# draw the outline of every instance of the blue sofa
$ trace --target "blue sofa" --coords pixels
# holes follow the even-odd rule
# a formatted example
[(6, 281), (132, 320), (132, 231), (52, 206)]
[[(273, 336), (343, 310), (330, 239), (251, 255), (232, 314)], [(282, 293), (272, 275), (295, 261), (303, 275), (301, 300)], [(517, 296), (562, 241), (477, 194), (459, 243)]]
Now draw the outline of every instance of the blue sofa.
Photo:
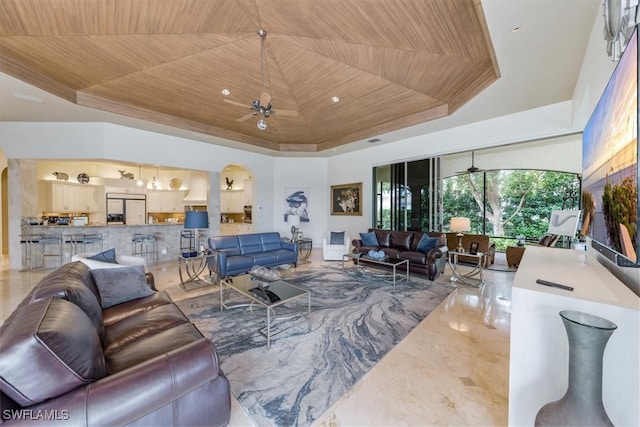
[(298, 253), (298, 243), (283, 242), (278, 232), (259, 233), (228, 236), (215, 236), (208, 239), (209, 248), (212, 255), (208, 261), (209, 270), (222, 278), (246, 273), (254, 266), (272, 267), (290, 263), (297, 267)]

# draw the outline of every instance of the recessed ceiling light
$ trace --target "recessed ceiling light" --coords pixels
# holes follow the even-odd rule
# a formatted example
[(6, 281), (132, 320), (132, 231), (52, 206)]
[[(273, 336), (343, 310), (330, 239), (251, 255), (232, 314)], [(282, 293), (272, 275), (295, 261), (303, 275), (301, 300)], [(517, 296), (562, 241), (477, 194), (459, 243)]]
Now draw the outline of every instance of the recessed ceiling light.
[(231, 92), (229, 91), (231, 90), (225, 89), (224, 89), (220, 92), (225, 96), (229, 96)]
[(335, 96), (334, 95), (331, 99), (332, 102), (334, 103), (338, 103), (340, 101), (339, 97)]

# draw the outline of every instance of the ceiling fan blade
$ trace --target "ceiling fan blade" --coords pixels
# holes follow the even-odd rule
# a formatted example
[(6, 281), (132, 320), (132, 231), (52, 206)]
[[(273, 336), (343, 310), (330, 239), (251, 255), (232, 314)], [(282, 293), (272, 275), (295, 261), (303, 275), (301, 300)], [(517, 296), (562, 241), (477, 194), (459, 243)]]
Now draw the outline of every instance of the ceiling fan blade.
[(250, 119), (258, 113), (253, 112), (237, 119), (235, 120), (239, 122), (248, 120)]
[(289, 117), (298, 117), (298, 112), (294, 110), (287, 110), (275, 109), (277, 110), (273, 110), (273, 112), (276, 116)]
[(248, 105), (244, 104), (231, 100), (225, 98), (223, 101), (224, 102), (232, 105), (251, 109), (252, 107)]
[(261, 106), (266, 107), (269, 105), (271, 99), (271, 95), (266, 92), (262, 92), (260, 99), (260, 101), (259, 101)]

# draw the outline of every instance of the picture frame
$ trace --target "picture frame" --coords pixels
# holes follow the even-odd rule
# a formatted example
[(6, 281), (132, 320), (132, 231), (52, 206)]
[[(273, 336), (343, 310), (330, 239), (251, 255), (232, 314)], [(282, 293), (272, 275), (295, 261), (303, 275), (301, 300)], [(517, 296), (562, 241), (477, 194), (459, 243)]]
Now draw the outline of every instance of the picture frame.
[(479, 243), (477, 242), (472, 242), (470, 245), (470, 247), (469, 254), (473, 255), (477, 255), (479, 247)]
[(333, 215), (358, 216), (362, 216), (362, 182), (337, 185), (332, 185), (330, 190), (331, 210), (330, 214)]

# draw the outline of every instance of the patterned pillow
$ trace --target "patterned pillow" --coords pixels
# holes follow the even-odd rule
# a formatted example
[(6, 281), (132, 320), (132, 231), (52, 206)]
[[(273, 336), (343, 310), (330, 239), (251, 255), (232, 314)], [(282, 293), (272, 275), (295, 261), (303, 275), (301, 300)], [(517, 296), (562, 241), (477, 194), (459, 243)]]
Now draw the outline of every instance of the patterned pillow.
[(378, 246), (378, 243), (375, 232), (369, 232), (367, 233), (359, 233), (362, 241), (363, 246)]

